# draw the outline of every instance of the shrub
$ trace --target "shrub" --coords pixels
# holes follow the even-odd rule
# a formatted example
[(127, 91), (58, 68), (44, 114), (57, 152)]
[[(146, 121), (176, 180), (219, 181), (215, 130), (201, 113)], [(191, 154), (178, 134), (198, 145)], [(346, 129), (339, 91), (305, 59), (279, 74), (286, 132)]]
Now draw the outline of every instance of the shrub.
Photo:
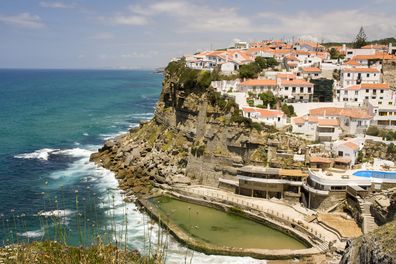
[(367, 129), (366, 134), (369, 135), (373, 136), (377, 136), (379, 135), (379, 131), (378, 127), (374, 126), (371, 126)]

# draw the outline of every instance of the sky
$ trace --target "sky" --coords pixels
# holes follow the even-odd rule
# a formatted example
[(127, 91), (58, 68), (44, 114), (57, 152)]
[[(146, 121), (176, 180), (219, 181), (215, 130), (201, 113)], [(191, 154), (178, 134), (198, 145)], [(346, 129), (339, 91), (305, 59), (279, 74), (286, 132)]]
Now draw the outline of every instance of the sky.
[(267, 39), (284, 39), (303, 38), (320, 41), (352, 41), (362, 25), (369, 39), (396, 37), (396, 0), (312, 0), (198, 0), (194, 1), (182, 0), (6, 0), (0, 0), (0, 68), (70, 68), (85, 69), (108, 68), (112, 69), (127, 68), (134, 69), (163, 67), (171, 58), (204, 50), (229, 47), (237, 40), (249, 41)]

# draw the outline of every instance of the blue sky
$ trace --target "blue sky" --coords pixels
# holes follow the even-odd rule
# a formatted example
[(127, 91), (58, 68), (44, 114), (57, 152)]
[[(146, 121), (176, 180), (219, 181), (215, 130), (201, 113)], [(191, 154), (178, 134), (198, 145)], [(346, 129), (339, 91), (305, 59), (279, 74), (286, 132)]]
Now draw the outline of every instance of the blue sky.
[(0, 0), (0, 68), (151, 68), (163, 66), (173, 57), (202, 50), (229, 46), (235, 39), (248, 40), (301, 37), (312, 39), (330, 41), (352, 41), (360, 26), (365, 28), (369, 39), (396, 36), (396, 0), (331, 0), (325, 1), (297, 0), (205, 0), (199, 1), (177, 0), (162, 1), (156, 0), (62, 0)]

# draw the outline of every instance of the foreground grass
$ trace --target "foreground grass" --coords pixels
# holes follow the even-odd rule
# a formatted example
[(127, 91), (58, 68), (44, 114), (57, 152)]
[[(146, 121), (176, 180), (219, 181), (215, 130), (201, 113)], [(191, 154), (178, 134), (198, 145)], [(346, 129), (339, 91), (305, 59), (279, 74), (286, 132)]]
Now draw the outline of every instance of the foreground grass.
[(53, 263), (72, 264), (76, 263), (89, 264), (127, 263), (138, 264), (157, 264), (162, 262), (160, 257), (158, 258), (141, 256), (138, 251), (121, 250), (114, 246), (101, 243), (90, 247), (73, 247), (52, 241), (46, 241), (42, 242), (35, 242), (27, 244), (10, 245), (0, 249), (0, 264), (29, 263)]

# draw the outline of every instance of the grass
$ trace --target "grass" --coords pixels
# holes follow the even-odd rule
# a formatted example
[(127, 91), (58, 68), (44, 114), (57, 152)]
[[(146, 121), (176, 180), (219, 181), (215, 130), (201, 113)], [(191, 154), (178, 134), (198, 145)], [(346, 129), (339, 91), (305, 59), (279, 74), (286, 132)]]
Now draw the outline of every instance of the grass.
[(73, 247), (53, 241), (44, 241), (42, 242), (34, 242), (29, 244), (11, 245), (0, 249), (0, 263), (12, 264), (27, 263), (60, 263), (67, 264), (82, 263), (91, 264), (126, 263), (147, 264), (162, 263), (161, 258), (141, 256), (138, 251), (126, 251), (111, 245), (106, 245), (99, 241), (95, 246), (85, 247)]

